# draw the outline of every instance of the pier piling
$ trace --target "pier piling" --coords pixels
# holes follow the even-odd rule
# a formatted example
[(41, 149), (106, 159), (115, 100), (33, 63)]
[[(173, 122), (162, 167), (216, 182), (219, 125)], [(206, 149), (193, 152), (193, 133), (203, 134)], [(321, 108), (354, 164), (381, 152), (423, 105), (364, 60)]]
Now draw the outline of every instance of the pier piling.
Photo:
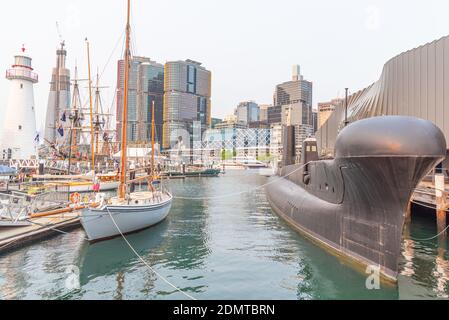
[(405, 223), (407, 224), (411, 223), (411, 215), (412, 207), (412, 203), (410, 200), (407, 206), (405, 218)]
[(437, 221), (437, 226), (438, 234), (440, 234), (440, 239), (447, 239), (447, 231), (442, 232), (446, 227), (446, 200), (445, 183), (444, 174), (435, 174), (435, 185), (436, 199)]

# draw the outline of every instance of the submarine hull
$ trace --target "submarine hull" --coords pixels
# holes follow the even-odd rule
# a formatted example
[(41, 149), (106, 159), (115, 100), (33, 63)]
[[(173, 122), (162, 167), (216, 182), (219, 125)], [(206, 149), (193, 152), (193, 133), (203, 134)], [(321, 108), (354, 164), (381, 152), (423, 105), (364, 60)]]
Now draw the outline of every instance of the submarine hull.
[[(338, 254), (351, 260), (360, 266), (375, 266), (386, 279), (396, 282), (398, 270), (398, 261), (401, 251), (402, 234), (407, 207), (414, 190), (423, 177), (439, 162), (443, 159), (446, 151), (446, 143), (440, 131), (432, 124), (426, 121), (405, 117), (378, 117), (360, 121), (358, 125), (344, 129), (336, 141), (336, 159), (314, 161), (301, 165), (288, 166), (281, 169), (278, 176), (272, 177), (272, 182), (267, 185), (266, 190), (268, 199), (274, 211), (304, 234)], [(373, 131), (383, 135), (375, 141), (366, 139), (370, 137), (362, 135)], [(410, 126), (416, 132), (410, 135), (410, 130), (402, 130), (400, 124)], [(433, 142), (420, 145), (425, 142), (426, 138), (431, 138)], [(399, 128), (391, 130), (393, 125), (399, 125)], [(425, 135), (418, 138), (420, 132)]]

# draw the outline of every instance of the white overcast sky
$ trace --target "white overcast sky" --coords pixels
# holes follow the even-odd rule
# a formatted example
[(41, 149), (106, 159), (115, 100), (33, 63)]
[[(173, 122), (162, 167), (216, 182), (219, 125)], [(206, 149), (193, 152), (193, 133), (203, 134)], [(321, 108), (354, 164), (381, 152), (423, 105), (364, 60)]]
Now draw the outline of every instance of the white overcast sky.
[[(300, 64), (305, 78), (314, 82), (314, 105), (342, 94), (346, 86), (355, 92), (377, 80), (386, 61), (397, 54), (449, 34), (449, 0), (410, 1), (401, 0), (375, 1), (353, 0), (332, 1), (328, 0), (189, 0), (132, 0), (133, 12), (133, 35), (136, 54), (150, 57), (163, 64), (166, 60), (192, 59), (202, 62), (213, 74), (213, 116), (222, 117), (232, 111), (239, 101), (254, 100), (260, 103), (271, 103), (275, 84), (290, 80), (292, 64)], [(34, 87), (38, 126), (42, 128), (47, 102), (51, 70), (55, 63), (55, 50), (59, 41), (56, 25), (57, 20), (68, 48), (68, 66), (73, 70), (77, 60), (81, 78), (85, 78), (87, 69), (84, 38), (88, 37), (92, 45), (92, 68), (103, 70), (124, 29), (126, 0), (13, 0), (1, 2), (0, 19), (1, 34), (0, 67), (5, 70), (12, 64), (14, 56), (25, 43), (41, 82)], [(107, 66), (101, 84), (112, 87), (104, 92), (105, 105), (111, 105), (116, 79), (116, 61), (121, 55), (121, 43)], [(8, 81), (2, 78), (0, 82), (0, 107), (5, 108), (8, 95)]]

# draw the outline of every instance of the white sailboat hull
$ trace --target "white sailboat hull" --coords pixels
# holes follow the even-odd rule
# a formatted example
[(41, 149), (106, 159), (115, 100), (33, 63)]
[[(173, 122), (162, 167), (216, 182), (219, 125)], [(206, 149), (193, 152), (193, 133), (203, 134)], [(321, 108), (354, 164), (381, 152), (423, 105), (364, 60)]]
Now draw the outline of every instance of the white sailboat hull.
[(99, 209), (90, 209), (83, 211), (81, 219), (81, 223), (88, 237), (89, 241), (97, 241), (115, 237), (120, 235), (134, 232), (145, 229), (160, 223), (167, 218), (172, 204), (172, 197), (170, 196), (164, 201), (153, 204), (139, 205), (107, 205)]

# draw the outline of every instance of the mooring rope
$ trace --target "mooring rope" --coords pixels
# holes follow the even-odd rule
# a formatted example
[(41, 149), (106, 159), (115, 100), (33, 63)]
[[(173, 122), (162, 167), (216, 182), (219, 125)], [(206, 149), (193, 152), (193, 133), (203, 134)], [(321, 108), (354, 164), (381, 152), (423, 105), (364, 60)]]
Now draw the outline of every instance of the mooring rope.
[(108, 213), (113, 223), (124, 240), (129, 247), (133, 252), (146, 267), (155, 274), (167, 284), (179, 292), (187, 297), (192, 300), (198, 300), (173, 284), (160, 274), (145, 261), (142, 256), (138, 254), (138, 253), (130, 243), (120, 229), (112, 215), (108, 207), (106, 207)]
[[(436, 239), (449, 229), (449, 225), (439, 233), (433, 237), (420, 239), (418, 238), (410, 237), (411, 240), (418, 241), (428, 241)], [(411, 202), (417, 205), (418, 205), (435, 210), (435, 208), (427, 205), (423, 203), (417, 202), (413, 200), (411, 200)], [(447, 210), (440, 210), (447, 213), (449, 211)]]
[[(71, 235), (71, 233), (69, 232), (64, 231), (57, 228), (50, 226), (52, 225), (46, 224), (42, 224), (35, 222), (30, 219), (26, 219), (26, 221), (32, 224), (42, 227), (47, 228), (56, 232), (66, 235)], [(83, 237), (81, 238), (88, 241), (89, 239), (85, 237)]]
[(262, 189), (269, 185), (273, 184), (284, 178), (288, 177), (302, 169), (312, 162), (308, 162), (289, 173), (283, 176), (281, 176), (265, 184), (255, 187), (251, 189), (239, 192), (226, 194), (224, 195), (208, 197), (183, 197), (173, 196), (174, 199), (183, 200), (211, 200), (227, 198), (244, 194), (253, 192), (257, 190)]

